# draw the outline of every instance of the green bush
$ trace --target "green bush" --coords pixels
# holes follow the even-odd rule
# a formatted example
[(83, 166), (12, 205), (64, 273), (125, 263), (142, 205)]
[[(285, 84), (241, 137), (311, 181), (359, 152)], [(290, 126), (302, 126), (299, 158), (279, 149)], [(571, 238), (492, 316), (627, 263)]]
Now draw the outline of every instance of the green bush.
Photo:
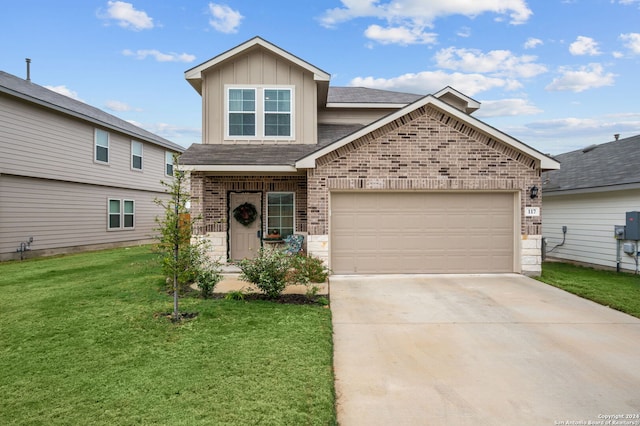
[(238, 264), (242, 272), (241, 279), (252, 283), (257, 286), (260, 290), (270, 298), (277, 298), (284, 290), (287, 284), (290, 266), (290, 257), (277, 250), (270, 250), (260, 249), (257, 257), (253, 259), (243, 259)]
[(199, 289), (202, 297), (206, 299), (212, 296), (215, 287), (223, 278), (219, 262), (215, 262), (208, 257), (205, 251), (201, 245), (193, 262), (192, 266), (195, 270), (195, 277), (194, 281)]
[(291, 258), (291, 268), (292, 268), (289, 280), (291, 283), (308, 285), (312, 283), (321, 283), (325, 282), (330, 272), (321, 259), (310, 255), (297, 254)]

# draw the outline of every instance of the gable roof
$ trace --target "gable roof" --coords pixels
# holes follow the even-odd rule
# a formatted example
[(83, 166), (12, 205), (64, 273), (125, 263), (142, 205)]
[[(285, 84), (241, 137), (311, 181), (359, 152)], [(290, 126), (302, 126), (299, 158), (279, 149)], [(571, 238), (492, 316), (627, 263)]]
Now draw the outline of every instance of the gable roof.
[(265, 40), (257, 36), (231, 49), (226, 51), (203, 63), (185, 71), (185, 77), (198, 93), (202, 94), (202, 73), (206, 70), (226, 61), (236, 55), (241, 54), (252, 48), (261, 47), (287, 60), (308, 71), (314, 75), (314, 80), (320, 82), (328, 82), (330, 79), (330, 74), (275, 45)]
[(539, 161), (542, 170), (550, 170), (559, 168), (559, 163), (555, 160), (519, 141), (503, 133), (481, 121), (469, 115), (432, 95), (427, 95), (407, 106), (382, 118), (343, 138), (300, 159), (296, 163), (296, 168), (314, 168), (316, 160), (323, 156), (364, 136), (426, 105), (431, 105), (464, 122), (495, 139), (504, 143), (516, 150)]
[(58, 93), (36, 84), (7, 73), (0, 70), (0, 92), (38, 105), (112, 130), (126, 134), (141, 141), (145, 141), (178, 152), (182, 152), (186, 149), (181, 146), (94, 107)]
[(549, 193), (569, 191), (580, 192), (595, 192), (613, 189), (621, 189), (635, 186), (640, 187), (640, 135), (635, 136), (597, 145), (592, 145), (586, 148), (557, 155), (553, 158), (561, 163), (561, 169), (547, 172), (543, 174), (543, 193)]

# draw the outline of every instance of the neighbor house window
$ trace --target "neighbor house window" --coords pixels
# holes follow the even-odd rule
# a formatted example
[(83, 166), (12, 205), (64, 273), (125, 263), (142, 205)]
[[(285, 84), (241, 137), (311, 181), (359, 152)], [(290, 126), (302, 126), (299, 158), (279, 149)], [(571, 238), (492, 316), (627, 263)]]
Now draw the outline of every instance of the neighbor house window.
[(108, 203), (109, 203), (108, 224), (108, 229), (121, 229), (121, 201), (116, 199), (110, 199)]
[(143, 166), (143, 143), (136, 141), (131, 141), (131, 168), (135, 170), (142, 170)]
[(131, 229), (135, 228), (135, 202), (132, 200), (108, 199), (108, 230)]
[(174, 154), (171, 152), (165, 152), (165, 174), (168, 176), (173, 176), (174, 166)]
[(227, 111), (226, 134), (228, 138), (245, 139), (259, 139), (263, 138), (278, 139), (291, 139), (293, 135), (293, 88), (252, 87), (248, 88), (234, 88), (227, 89)]
[(94, 137), (95, 143), (95, 161), (105, 163), (109, 163), (109, 133), (105, 131), (99, 129), (95, 129), (95, 133)]
[(274, 192), (267, 195), (267, 233), (271, 234), (276, 233), (282, 236), (283, 238), (294, 233), (294, 218), (295, 214), (294, 193), (290, 192)]

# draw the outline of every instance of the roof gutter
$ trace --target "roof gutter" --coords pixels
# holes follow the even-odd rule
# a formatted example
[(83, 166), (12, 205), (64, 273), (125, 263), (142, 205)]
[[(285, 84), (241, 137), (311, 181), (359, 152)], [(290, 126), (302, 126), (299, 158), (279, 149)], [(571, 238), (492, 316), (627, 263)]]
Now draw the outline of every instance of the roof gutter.
[(200, 165), (180, 164), (178, 167), (179, 170), (193, 172), (224, 172), (228, 173), (245, 172), (253, 173), (253, 172), (276, 173), (294, 173), (299, 171), (296, 167), (284, 165)]

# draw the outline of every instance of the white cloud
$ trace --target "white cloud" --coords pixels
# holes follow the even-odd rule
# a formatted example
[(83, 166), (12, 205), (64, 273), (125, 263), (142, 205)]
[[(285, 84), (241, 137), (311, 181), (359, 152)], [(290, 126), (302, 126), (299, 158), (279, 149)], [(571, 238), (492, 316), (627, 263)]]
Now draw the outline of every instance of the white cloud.
[(60, 86), (44, 86), (44, 87), (57, 93), (63, 95), (81, 102), (85, 102), (78, 96), (77, 92), (74, 91), (70, 89), (63, 85), (58, 85)]
[(358, 77), (351, 80), (350, 85), (389, 90), (420, 94), (433, 93), (447, 86), (453, 87), (469, 96), (495, 88), (502, 88), (506, 90), (514, 90), (523, 87), (520, 83), (514, 80), (488, 77), (477, 73), (470, 74), (456, 73), (449, 74), (443, 71), (427, 71), (418, 73), (411, 73), (388, 79), (370, 77)]
[(531, 55), (516, 56), (511, 52), (507, 50), (495, 50), (484, 53), (476, 49), (468, 49), (451, 47), (438, 51), (435, 56), (437, 66), (442, 68), (466, 72), (470, 72), (489, 73), (495, 76), (506, 76), (514, 78), (530, 78), (546, 72), (547, 68), (543, 65), (534, 62), (537, 58)]
[(543, 44), (543, 41), (539, 39), (531, 37), (529, 38), (528, 38), (524, 45), (524, 48), (527, 49), (532, 49), (537, 47)]
[(135, 10), (132, 4), (120, 1), (108, 1), (106, 6), (108, 6), (106, 15), (104, 17), (108, 19), (112, 19), (118, 21), (118, 25), (124, 28), (131, 29), (138, 31), (146, 29), (150, 29), (154, 27), (153, 19), (145, 13), (147, 12)]
[(183, 62), (188, 63), (194, 61), (196, 57), (193, 55), (184, 53), (180, 54), (174, 53), (163, 53), (159, 51), (154, 49), (148, 50), (142, 50), (132, 51), (127, 49), (122, 52), (123, 55), (128, 56), (132, 56), (140, 60), (146, 59), (148, 56), (153, 57), (156, 61), (161, 62)]
[(460, 37), (465, 38), (467, 38), (471, 36), (471, 29), (472, 28), (464, 26), (466, 27), (462, 27), (456, 34), (457, 35)]
[(402, 45), (417, 44), (436, 44), (437, 34), (424, 32), (418, 28), (411, 29), (406, 27), (391, 27), (383, 28), (378, 25), (370, 25), (365, 31), (365, 36), (370, 39), (378, 42), (382, 44), (398, 44)]
[[(509, 15), (511, 24), (521, 24), (527, 21), (532, 13), (526, 4), (526, 0), (476, 0), (472, 1), (446, 0), (431, 0), (427, 3), (423, 0), (341, 0), (343, 7), (326, 10), (319, 19), (321, 24), (328, 28), (332, 28), (343, 22), (359, 18), (374, 18), (386, 21), (388, 25), (385, 29), (377, 25), (371, 25), (364, 34), (367, 38), (383, 44), (397, 43), (403, 45), (421, 43), (435, 43), (436, 34), (425, 32), (425, 28), (433, 27), (434, 21), (439, 18), (455, 15), (461, 15), (473, 18), (484, 13), (494, 13), (500, 16)], [(469, 37), (469, 30), (462, 30), (457, 34), (461, 37)]]
[(572, 91), (577, 93), (590, 89), (613, 85), (615, 76), (613, 73), (605, 73), (601, 64), (596, 63), (592, 63), (586, 66), (582, 66), (576, 70), (571, 69), (567, 67), (560, 67), (561, 76), (553, 80), (545, 89), (549, 91)]
[(244, 17), (236, 10), (231, 9), (229, 6), (221, 4), (209, 3), (209, 11), (211, 15), (211, 18), (208, 23), (215, 29), (220, 32), (228, 34), (237, 32), (241, 21)]
[(572, 55), (580, 56), (585, 55), (593, 56), (601, 54), (598, 48), (598, 43), (592, 38), (584, 36), (578, 36), (576, 40), (569, 45), (569, 50)]
[(640, 4), (640, 0), (619, 0), (618, 2), (621, 4), (625, 5), (629, 5)]
[(461, 15), (473, 17), (486, 13), (493, 13), (503, 16), (508, 14), (511, 24), (521, 24), (527, 21), (533, 12), (528, 8), (525, 0), (479, 0), (469, 1), (431, 0), (427, 2), (423, 0), (387, 0), (386, 2), (378, 0), (342, 0), (343, 7), (326, 10), (324, 14), (320, 19), (322, 25), (326, 27), (333, 27), (342, 22), (364, 17), (372, 17), (386, 20), (390, 22), (397, 22), (410, 21), (416, 26), (430, 26), (438, 18), (454, 15)]
[(114, 100), (110, 100), (105, 103), (105, 107), (110, 110), (118, 112), (137, 111), (139, 112), (143, 110), (141, 109), (132, 107), (126, 103), (119, 101)]
[(626, 34), (622, 34), (618, 37), (624, 42), (624, 46), (630, 50), (634, 54), (640, 54), (640, 33), (628, 33)]
[(485, 100), (481, 101), (481, 108), (473, 115), (477, 117), (495, 117), (532, 115), (542, 113), (543, 111), (530, 103), (527, 99), (511, 98), (511, 99), (491, 100)]

